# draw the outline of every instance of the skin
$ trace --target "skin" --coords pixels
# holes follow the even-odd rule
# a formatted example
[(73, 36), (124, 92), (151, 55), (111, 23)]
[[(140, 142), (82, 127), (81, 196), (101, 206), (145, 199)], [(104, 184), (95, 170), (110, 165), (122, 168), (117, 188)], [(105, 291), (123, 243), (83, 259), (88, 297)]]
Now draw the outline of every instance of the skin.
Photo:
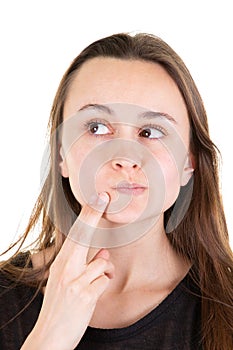
[[(73, 349), (79, 342), (88, 325), (101, 328), (124, 327), (134, 322), (149, 312), (169, 294), (188, 272), (190, 264), (175, 253), (169, 243), (163, 227), (163, 213), (176, 199), (180, 186), (186, 184), (192, 174), (193, 168), (189, 158), (184, 157), (177, 171), (161, 144), (139, 137), (134, 127), (122, 125), (117, 128), (117, 133), (107, 137), (116, 138), (119, 133), (122, 138), (143, 143), (158, 160), (165, 178), (166, 192), (166, 199), (155, 226), (139, 240), (122, 247), (109, 249), (97, 249), (84, 247), (70, 239), (66, 240), (52, 266), (45, 292), (44, 301), (38, 321), (22, 348), (27, 349), (41, 346), (45, 349)], [(181, 139), (188, 154), (189, 146), (189, 123), (185, 104), (176, 85), (163, 68), (153, 63), (105, 58), (96, 58), (85, 63), (77, 74), (71, 86), (64, 108), (64, 121), (68, 119), (84, 106), (90, 104), (100, 104), (121, 103), (138, 105), (150, 110), (167, 113), (175, 119), (174, 129)], [(143, 202), (147, 197), (146, 191), (140, 196), (133, 197), (132, 201), (127, 208), (116, 215), (107, 213), (107, 209), (116, 196), (107, 179), (112, 178), (117, 182), (123, 179), (144, 182), (143, 167), (135, 167), (129, 162), (121, 162), (119, 167), (112, 160), (104, 166), (96, 177), (97, 192), (105, 192), (106, 200), (98, 204), (97, 199), (95, 208), (84, 201), (76, 184), (77, 170), (88, 152), (96, 147), (98, 140), (92, 135), (88, 134), (82, 138), (82, 150), (78, 142), (73, 145), (65, 157), (61, 158), (60, 167), (62, 175), (69, 178), (73, 192), (82, 205), (81, 219), (88, 224), (86, 230), (104, 223), (110, 227), (137, 219), (143, 209)], [(86, 234), (77, 219), (68, 236)], [(32, 258), (33, 264), (36, 268), (40, 263), (40, 257), (36, 254)]]
[[(176, 85), (163, 68), (156, 64), (137, 61), (125, 61), (113, 59), (97, 58), (85, 63), (79, 72), (70, 89), (64, 110), (64, 120), (71, 119), (80, 109), (89, 104), (98, 104), (121, 103), (139, 105), (149, 110), (165, 112), (174, 117), (176, 124), (171, 127), (183, 142), (184, 148), (188, 151), (189, 143), (189, 124), (186, 107)], [(111, 124), (114, 130), (109, 129), (109, 134), (103, 135), (101, 139), (85, 133), (72, 147), (66, 155), (65, 160), (61, 162), (61, 172), (64, 177), (69, 177), (72, 190), (78, 201), (83, 205), (84, 201), (81, 195), (77, 179), (77, 173), (86, 156), (102, 142), (116, 138), (120, 138), (139, 142), (153, 154), (159, 164), (163, 174), (166, 186), (166, 201), (163, 208), (163, 213), (173, 204), (178, 195), (181, 184), (185, 184), (189, 178), (190, 172), (182, 174), (184, 178), (180, 180), (180, 173), (177, 169), (178, 160), (173, 161), (169, 153), (162, 143), (154, 142), (146, 138), (138, 137), (137, 132), (137, 120), (134, 127), (124, 124)], [(116, 199), (118, 194), (111, 187), (123, 180), (148, 185), (143, 169), (124, 160), (124, 164), (120, 163), (114, 159), (100, 169), (96, 176), (95, 184), (97, 192), (107, 191), (112, 202)], [(144, 191), (140, 198), (133, 196), (131, 205), (117, 215), (111, 215), (106, 211), (104, 217), (109, 221), (117, 223), (125, 223), (136, 220), (145, 209), (142, 204), (147, 203), (148, 191)], [(166, 129), (168, 124), (161, 120), (159, 124)], [(93, 118), (100, 115), (91, 111), (90, 113)], [(113, 121), (121, 122), (119, 116)], [(179, 165), (183, 172), (184, 163)], [(106, 226), (106, 222), (102, 225)]]

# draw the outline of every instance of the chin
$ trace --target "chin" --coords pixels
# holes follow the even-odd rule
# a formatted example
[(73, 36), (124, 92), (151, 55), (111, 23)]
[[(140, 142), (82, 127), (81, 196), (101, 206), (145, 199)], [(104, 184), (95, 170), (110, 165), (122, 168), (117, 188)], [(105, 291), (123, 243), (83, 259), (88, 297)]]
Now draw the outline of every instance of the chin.
[(123, 225), (121, 224), (128, 224), (133, 222), (140, 221), (140, 218), (142, 214), (134, 211), (129, 210), (125, 210), (123, 211), (118, 213), (112, 214), (106, 213), (103, 215), (104, 219), (108, 221), (110, 223)]

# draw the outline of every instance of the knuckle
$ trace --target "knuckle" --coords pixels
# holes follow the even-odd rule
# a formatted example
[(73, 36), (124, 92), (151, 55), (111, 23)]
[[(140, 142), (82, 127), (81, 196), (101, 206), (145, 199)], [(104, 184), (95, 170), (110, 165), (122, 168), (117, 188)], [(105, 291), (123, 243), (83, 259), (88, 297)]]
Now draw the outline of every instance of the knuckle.
[(105, 275), (104, 274), (98, 278), (98, 281), (96, 286), (94, 290), (93, 291), (93, 297), (96, 303), (97, 301), (105, 290), (106, 290), (109, 284), (109, 278)]
[(115, 271), (115, 267), (113, 263), (109, 261), (108, 266), (112, 271)]
[(107, 287), (109, 283), (109, 279), (106, 275), (102, 275), (101, 278), (101, 282), (102, 286), (104, 289), (107, 288)]
[(98, 299), (107, 288), (109, 284), (109, 279), (106, 275), (102, 275), (100, 278), (98, 291), (96, 293), (96, 298)]
[[(75, 294), (75, 291), (73, 286), (70, 282), (66, 276), (60, 276), (59, 282), (59, 286), (61, 289), (61, 290), (65, 291), (65, 293), (70, 295)], [(78, 287), (75, 288), (78, 289)]]
[(95, 295), (86, 289), (83, 289), (79, 291), (79, 298), (81, 303), (85, 305), (90, 305), (94, 303), (95, 301)]
[(108, 261), (102, 258), (98, 258), (97, 260), (96, 258), (96, 264), (99, 269), (103, 270), (107, 267), (108, 263)]
[(80, 283), (69, 283), (67, 284), (65, 280), (62, 280), (61, 283), (65, 290), (67, 295), (72, 298), (75, 296), (82, 296), (83, 292), (82, 285), (81, 287)]

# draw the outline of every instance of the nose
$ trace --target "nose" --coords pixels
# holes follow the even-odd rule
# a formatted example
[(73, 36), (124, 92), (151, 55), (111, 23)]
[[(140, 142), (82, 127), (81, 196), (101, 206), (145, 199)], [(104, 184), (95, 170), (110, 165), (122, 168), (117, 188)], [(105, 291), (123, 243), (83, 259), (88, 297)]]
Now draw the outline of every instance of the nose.
[(135, 161), (127, 160), (123, 158), (112, 159), (112, 167), (113, 169), (118, 171), (121, 170), (125, 170), (130, 171), (134, 170), (136, 171), (140, 168), (140, 164)]

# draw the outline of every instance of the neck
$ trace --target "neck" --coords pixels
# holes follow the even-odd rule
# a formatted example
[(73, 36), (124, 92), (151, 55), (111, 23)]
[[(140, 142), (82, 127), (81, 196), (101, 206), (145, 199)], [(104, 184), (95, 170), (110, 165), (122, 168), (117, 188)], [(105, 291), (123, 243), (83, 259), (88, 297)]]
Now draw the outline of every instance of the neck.
[[(162, 218), (148, 233), (133, 243), (120, 247), (109, 249), (110, 255), (110, 259), (115, 267), (115, 276), (109, 287), (108, 291), (119, 293), (145, 287), (155, 286), (159, 289), (169, 288), (173, 289), (176, 284), (184, 277), (190, 268), (190, 264), (177, 254), (172, 247), (163, 228)], [(97, 253), (98, 249), (90, 248), (88, 256), (88, 262)]]

